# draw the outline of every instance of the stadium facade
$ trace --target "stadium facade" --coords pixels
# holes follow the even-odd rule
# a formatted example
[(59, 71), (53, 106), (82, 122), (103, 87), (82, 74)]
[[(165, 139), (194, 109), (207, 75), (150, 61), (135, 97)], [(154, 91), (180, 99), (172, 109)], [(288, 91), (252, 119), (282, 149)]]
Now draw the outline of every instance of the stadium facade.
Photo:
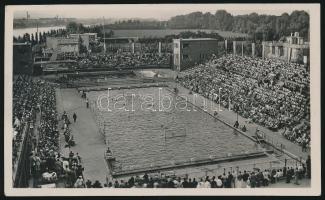
[(309, 63), (309, 43), (304, 41), (303, 37), (300, 37), (298, 32), (294, 33), (291, 33), (291, 35), (285, 38), (285, 41), (266, 41), (262, 43), (263, 47), (262, 52), (262, 57), (265, 58), (275, 58), (283, 60), (290, 62), (295, 62), (307, 64)]
[(217, 53), (218, 45), (218, 40), (211, 38), (196, 38), (194, 39), (175, 39), (174, 38), (173, 43), (174, 66), (177, 71), (181, 71), (189, 67), (194, 65), (196, 63), (201, 63), (212, 55)]

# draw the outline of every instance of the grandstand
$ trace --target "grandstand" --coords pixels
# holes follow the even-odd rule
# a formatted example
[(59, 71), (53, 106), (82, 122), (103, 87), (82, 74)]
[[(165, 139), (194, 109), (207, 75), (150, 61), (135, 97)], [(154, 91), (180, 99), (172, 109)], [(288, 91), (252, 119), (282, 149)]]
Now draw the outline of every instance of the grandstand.
[[(191, 181), (192, 187), (200, 187), (201, 178), (212, 182), (211, 176), (220, 176), (224, 182), (222, 187), (236, 187), (226, 182), (231, 173), (235, 178), (230, 182), (238, 182), (242, 185), (255, 187), (253, 183), (241, 182), (239, 172), (247, 174), (251, 181), (258, 173), (260, 177), (255, 184), (266, 187), (270, 183), (275, 183), (280, 179), (292, 179), (292, 173), (298, 173), (300, 178), (310, 177), (308, 158), (310, 146), (310, 72), (306, 66), (298, 63), (290, 63), (274, 58), (264, 58), (244, 55), (244, 42), (237, 44), (242, 44), (242, 55), (234, 48), (235, 55), (226, 49), (204, 59), (198, 64), (192, 63), (189, 69), (179, 72), (173, 70), (171, 48), (170, 44), (154, 43), (124, 44), (122, 49), (117, 45), (110, 45), (106, 53), (91, 53), (79, 55), (67, 52), (63, 53), (57, 52), (50, 60), (34, 59), (35, 63), (45, 66), (43, 72), (52, 71), (57, 73), (33, 78), (22, 76), (14, 81), (13, 118), (14, 133), (13, 146), (13, 170), (14, 187), (44, 187), (48, 184), (52, 184), (56, 187), (98, 187), (104, 182), (108, 187), (133, 187), (137, 185), (152, 187), (185, 187), (180, 179), (197, 178), (197, 183)], [(98, 99), (107, 93), (107, 88), (110, 88), (110, 106), (116, 106), (120, 109), (98, 109)], [(259, 137), (255, 131), (256, 127), (262, 127)], [(105, 108), (109, 106), (105, 100), (101, 104)], [(86, 179), (96, 182), (86, 185)], [(283, 174), (290, 171), (291, 178)], [(116, 180), (120, 181), (113, 186), (111, 182)], [(128, 180), (126, 185), (122, 186), (123, 180)], [(236, 119), (240, 126), (234, 126)], [(192, 100), (197, 95), (200, 99)], [(73, 120), (74, 113), (78, 116)], [(220, 108), (225, 111), (214, 110)]]

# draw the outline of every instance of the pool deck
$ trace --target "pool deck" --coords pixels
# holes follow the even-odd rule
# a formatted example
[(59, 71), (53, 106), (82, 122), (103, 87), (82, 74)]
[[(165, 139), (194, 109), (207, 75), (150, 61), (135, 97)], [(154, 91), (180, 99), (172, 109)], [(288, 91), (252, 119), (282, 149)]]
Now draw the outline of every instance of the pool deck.
[[(92, 181), (98, 180), (102, 183), (106, 183), (106, 174), (108, 173), (108, 169), (104, 158), (104, 154), (106, 147), (104, 138), (98, 131), (97, 125), (89, 108), (87, 109), (84, 101), (76, 89), (57, 89), (56, 93), (57, 95), (57, 110), (60, 117), (65, 109), (71, 122), (70, 127), (72, 131), (76, 145), (70, 148), (74, 153), (78, 152), (82, 159), (82, 163), (84, 167), (84, 175), (86, 180), (88, 179)], [(61, 128), (60, 130), (61, 153), (66, 156), (69, 154), (69, 149), (64, 147), (64, 138)], [(76, 123), (73, 122), (72, 116), (75, 111), (77, 118)]]

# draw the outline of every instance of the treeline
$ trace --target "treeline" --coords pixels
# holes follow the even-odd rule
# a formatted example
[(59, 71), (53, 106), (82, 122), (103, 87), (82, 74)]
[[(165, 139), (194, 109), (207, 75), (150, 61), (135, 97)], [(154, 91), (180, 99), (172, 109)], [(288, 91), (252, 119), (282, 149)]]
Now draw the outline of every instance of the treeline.
[[(66, 29), (67, 33), (74, 33), (72, 34), (79, 33), (79, 34), (86, 33), (97, 33), (98, 38), (99, 37), (103, 37), (104, 36), (103, 31), (103, 26), (101, 25), (85, 26), (81, 23), (73, 22), (71, 22), (67, 24)], [(109, 32), (105, 32), (105, 37), (109, 37), (113, 36), (114, 33), (111, 29)]]
[(32, 44), (32, 45), (44, 43), (46, 42), (46, 37), (63, 37), (67, 35), (67, 31), (64, 29), (59, 29), (57, 30), (53, 30), (46, 32), (37, 32), (31, 34), (27, 33), (26, 33), (21, 37), (22, 36), (15, 37), (14, 35), (13, 40), (16, 43), (23, 43), (28, 42)]
[(198, 12), (194, 12), (186, 15), (181, 15), (173, 17), (168, 21), (168, 28), (181, 28), (188, 29), (192, 28), (205, 29), (215, 29), (223, 31), (229, 31), (245, 33), (249, 34), (253, 39), (258, 40), (277, 40), (284, 36), (288, 36), (292, 32), (299, 32), (301, 36), (306, 37), (304, 38), (309, 39), (309, 14), (304, 11), (295, 11), (290, 14), (284, 12), (281, 16), (269, 15), (258, 15), (257, 13), (253, 13), (246, 15), (242, 15), (234, 16), (224, 10), (218, 10), (215, 14)]
[(181, 38), (185, 39), (190, 38), (212, 38), (220, 40), (223, 40), (223, 36), (222, 38), (218, 33), (209, 33), (202, 31), (193, 32), (189, 31), (183, 31), (185, 32), (181, 32), (178, 34), (174, 34), (165, 36), (165, 38), (166, 40), (171, 42), (173, 38), (174, 39), (178, 39)]
[(125, 20), (116, 22), (113, 24), (109, 24), (105, 25), (105, 29), (167, 29), (165, 28), (174, 29), (207, 29), (245, 33), (249, 34), (253, 40), (279, 40), (281, 37), (290, 35), (290, 33), (297, 32), (306, 39), (309, 40), (309, 14), (304, 11), (295, 11), (290, 14), (284, 12), (281, 16), (269, 15), (259, 15), (255, 13), (244, 15), (233, 16), (233, 15), (224, 10), (218, 10), (213, 14), (209, 12), (205, 13), (199, 12), (195, 12), (185, 15), (180, 15), (173, 17), (167, 21), (155, 21)]
[(170, 43), (175, 39), (184, 38), (182, 39), (193, 38), (214, 38), (223, 41), (223, 37), (222, 37), (217, 33), (209, 33), (201, 31), (194, 32), (190, 31), (184, 31), (177, 34), (166, 35), (166, 36), (162, 38), (152, 37), (139, 38), (139, 42), (142, 43), (153, 43), (157, 42)]
[[(31, 34), (27, 33), (26, 32), (23, 36), (13, 37), (13, 41), (15, 42), (22, 43), (29, 42), (33, 44), (31, 45), (42, 43), (46, 41), (46, 37), (50, 36), (51, 37), (65, 37), (72, 33), (74, 34), (78, 33), (82, 34), (83, 33), (97, 33), (97, 36), (102, 37), (103, 37), (103, 27), (99, 25), (96, 25), (87, 27), (80, 23), (74, 22), (69, 22), (66, 26), (66, 28), (64, 29), (51, 30), (47, 32), (36, 32)], [(111, 37), (114, 33), (111, 29), (110, 31), (105, 33), (105, 37)]]
[(167, 28), (167, 23), (166, 21), (148, 20), (144, 21), (136, 20), (129, 19), (131, 20), (123, 20), (117, 21), (114, 23), (105, 25), (105, 29), (122, 29), (126, 30), (139, 29), (162, 29)]
[[(280, 16), (251, 13), (252, 14), (234, 16), (224, 10), (218, 10), (213, 14), (209, 12), (205, 13), (199, 12), (195, 12), (185, 15), (180, 15), (173, 17), (167, 21), (143, 20), (123, 20), (110, 24), (106, 24), (104, 28), (112, 30), (119, 29), (129, 29), (127, 30), (136, 29), (206, 29), (236, 32), (248, 34), (252, 40), (258, 41), (265, 40), (279, 40), (293, 32), (299, 32), (301, 36), (308, 40), (309, 40), (309, 18), (309, 14), (304, 11), (295, 11), (290, 14), (284, 13)], [(68, 33), (76, 33), (93, 32), (97, 33), (99, 37), (103, 37), (103, 26), (101, 25), (85, 26), (80, 23), (69, 21), (66, 26)], [(105, 37), (110, 37), (115, 33), (112, 31), (105, 33)], [(20, 21), (15, 21), (14, 26)], [(29, 20), (29, 23), (36, 23), (30, 20)], [(46, 24), (50, 26), (54, 24)]]

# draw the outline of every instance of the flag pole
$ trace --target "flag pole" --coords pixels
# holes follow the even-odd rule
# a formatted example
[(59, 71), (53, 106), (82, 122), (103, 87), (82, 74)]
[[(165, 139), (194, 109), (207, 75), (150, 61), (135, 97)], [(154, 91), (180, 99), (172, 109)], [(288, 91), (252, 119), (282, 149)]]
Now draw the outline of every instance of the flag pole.
[(103, 35), (104, 39), (103, 37), (104, 41), (104, 53), (106, 53), (106, 47), (105, 34), (105, 19), (103, 16)]
[(37, 21), (37, 34), (36, 32), (37, 36), (37, 40), (39, 40), (35, 42), (40, 43), (38, 41), (40, 40), (38, 30), (38, 18)]

